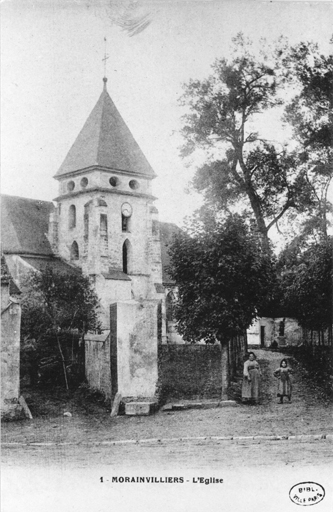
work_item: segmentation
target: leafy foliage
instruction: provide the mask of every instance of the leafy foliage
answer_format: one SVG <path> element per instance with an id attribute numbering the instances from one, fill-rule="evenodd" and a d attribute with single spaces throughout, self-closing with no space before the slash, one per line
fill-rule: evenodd
<path id="1" fill-rule="evenodd" d="M 303 143 L 306 148 L 332 148 L 333 140 L 333 55 L 326 56 L 321 54 L 317 45 L 312 43 L 302 43 L 290 49 L 289 53 L 286 57 L 284 63 L 291 69 L 290 80 L 301 86 L 299 93 L 293 99 L 286 110 L 286 118 L 293 124 L 295 132 L 295 136 Z"/>
<path id="2" fill-rule="evenodd" d="M 182 233 L 177 236 L 171 249 L 171 275 L 178 285 L 179 297 L 175 312 L 178 323 L 178 329 L 185 339 L 190 341 L 205 340 L 209 342 L 217 340 L 223 342 L 233 335 L 244 331 L 260 310 L 268 294 L 271 268 L 269 259 L 265 256 L 256 232 L 252 232 L 240 216 L 231 216 L 218 222 L 208 212 L 197 219 L 192 229 L 192 233 Z"/>
<path id="3" fill-rule="evenodd" d="M 237 201 L 246 201 L 256 221 L 258 230 L 264 240 L 268 242 L 267 233 L 289 208 L 297 206 L 297 194 L 301 184 L 295 164 L 295 156 L 284 151 L 279 151 L 271 144 L 261 138 L 258 132 L 253 130 L 253 123 L 258 119 L 258 115 L 281 104 L 278 93 L 283 83 L 280 67 L 282 50 L 282 41 L 275 51 L 263 50 L 260 60 L 251 53 L 250 43 L 240 34 L 234 40 L 235 50 L 234 57 L 230 62 L 224 58 L 217 61 L 213 67 L 213 74 L 204 81 L 192 80 L 185 87 L 185 92 L 181 100 L 183 105 L 188 107 L 189 113 L 184 116 L 185 125 L 181 131 L 185 141 L 181 156 L 187 156 L 200 147 L 207 153 L 207 162 L 199 168 L 193 181 L 194 188 L 203 193 L 207 203 L 226 209 Z"/>
<path id="4" fill-rule="evenodd" d="M 66 274 L 54 272 L 50 266 L 42 273 L 32 273 L 25 284 L 26 291 L 22 303 L 23 312 L 22 319 L 22 324 L 23 332 L 38 337 L 38 333 L 41 333 L 41 326 L 44 326 L 43 332 L 55 330 L 64 331 L 72 329 L 76 329 L 82 334 L 86 332 L 90 329 L 95 329 L 98 324 L 97 315 L 98 299 L 95 292 L 92 287 L 88 278 L 79 273 Z"/>
<path id="5" fill-rule="evenodd" d="M 299 152 L 298 165 L 302 170 L 306 181 L 307 189 L 311 191 L 312 199 L 311 209 L 309 209 L 310 217 L 304 224 L 304 232 L 305 236 L 315 232 L 319 232 L 327 236 L 328 214 L 333 210 L 328 199 L 328 190 L 332 179 L 333 161 L 333 55 L 325 56 L 320 53 L 317 45 L 301 43 L 291 49 L 285 58 L 285 64 L 290 70 L 289 79 L 300 91 L 286 107 L 285 119 L 293 126 L 295 139 L 299 142 Z"/>
<path id="6" fill-rule="evenodd" d="M 263 41 L 261 56 L 253 56 L 250 43 L 240 33 L 234 40 L 234 54 L 231 60 L 223 58 L 216 61 L 211 76 L 204 80 L 192 80 L 185 86 L 181 104 L 187 108 L 182 133 L 185 142 L 181 154 L 184 158 L 200 149 L 206 156 L 206 162 L 197 169 L 193 182 L 194 189 L 204 194 L 205 203 L 228 212 L 234 205 L 246 206 L 255 220 L 259 232 L 268 248 L 268 232 L 287 212 L 296 211 L 301 214 L 305 212 L 317 212 L 320 200 L 323 214 L 323 198 L 318 198 L 318 191 L 322 190 L 327 205 L 327 177 L 331 174 L 332 162 L 331 156 L 324 157 L 323 150 L 331 152 L 332 114 L 328 113 L 332 103 L 332 57 L 314 56 L 315 49 L 304 44 L 292 49 L 282 40 L 278 41 L 274 50 L 269 49 Z M 278 146 L 267 140 L 259 133 L 259 115 L 270 112 L 286 103 L 281 97 L 296 86 L 299 94 L 293 99 L 288 107 L 285 120 L 293 124 L 296 137 L 302 145 L 302 150 Z M 304 55 L 308 52 L 314 60 L 311 65 Z"/>
<path id="7" fill-rule="evenodd" d="M 285 307 L 289 312 L 290 316 L 294 316 L 302 326 L 309 329 L 318 331 L 331 328 L 332 322 L 332 280 L 333 276 L 332 267 L 333 240 L 330 236 L 328 239 L 324 239 L 319 243 L 315 243 L 305 247 L 295 243 L 284 250 L 280 257 L 280 261 L 281 287 L 283 292 Z"/>
<path id="8" fill-rule="evenodd" d="M 99 329 L 98 312 L 98 298 L 90 284 L 89 279 L 78 272 L 70 274 L 58 273 L 54 272 L 50 266 L 42 273 L 31 273 L 24 284 L 24 292 L 22 300 L 22 312 L 21 333 L 23 341 L 22 346 L 22 359 L 26 361 L 35 373 L 42 358 L 46 356 L 45 347 L 48 346 L 47 355 L 51 357 L 50 364 L 53 365 L 52 356 L 57 352 L 63 367 L 66 386 L 68 388 L 68 382 L 66 366 L 66 355 L 63 347 L 66 333 L 77 333 L 81 337 L 89 330 Z"/>

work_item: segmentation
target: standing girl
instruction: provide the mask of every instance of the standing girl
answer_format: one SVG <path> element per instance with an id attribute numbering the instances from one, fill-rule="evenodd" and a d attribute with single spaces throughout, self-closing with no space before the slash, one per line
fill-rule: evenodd
<path id="1" fill-rule="evenodd" d="M 281 363 L 279 368 L 274 371 L 274 376 L 279 379 L 277 396 L 280 397 L 279 403 L 283 403 L 283 398 L 288 396 L 289 402 L 291 401 L 292 387 L 292 383 L 290 377 L 292 371 L 288 366 L 286 359 L 282 359 Z"/>
<path id="2" fill-rule="evenodd" d="M 250 352 L 247 359 L 244 364 L 243 376 L 242 391 L 242 402 L 258 403 L 260 394 L 260 380 L 261 374 L 259 365 L 253 352 Z"/>

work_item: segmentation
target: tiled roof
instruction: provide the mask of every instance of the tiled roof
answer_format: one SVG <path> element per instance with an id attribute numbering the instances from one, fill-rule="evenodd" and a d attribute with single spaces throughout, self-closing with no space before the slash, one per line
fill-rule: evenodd
<path id="1" fill-rule="evenodd" d="M 58 274 L 75 274 L 82 273 L 80 269 L 69 264 L 59 258 L 52 257 L 46 258 L 39 258 L 27 256 L 22 256 L 23 260 L 37 270 L 41 272 L 45 271 L 47 268 L 51 268 L 55 272 Z"/>
<path id="2" fill-rule="evenodd" d="M 170 260 L 169 249 L 173 241 L 175 235 L 181 232 L 181 229 L 176 225 L 172 223 L 159 222 L 160 232 L 161 248 L 162 270 L 162 280 L 164 285 L 170 284 L 174 284 L 174 282 L 168 273 L 167 269 L 170 264 Z"/>
<path id="3" fill-rule="evenodd" d="M 71 172 L 93 166 L 100 166 L 112 169 L 128 171 L 135 174 L 138 173 L 151 177 L 156 175 L 147 160 L 121 116 L 105 88 L 102 93 L 99 99 L 57 173 L 56 178 Z"/>
<path id="4" fill-rule="evenodd" d="M 1 244 L 3 253 L 46 255 L 52 255 L 52 250 L 46 235 L 48 232 L 48 225 L 49 215 L 54 207 L 52 202 L 41 201 L 19 197 L 3 195 L 1 197 Z"/>

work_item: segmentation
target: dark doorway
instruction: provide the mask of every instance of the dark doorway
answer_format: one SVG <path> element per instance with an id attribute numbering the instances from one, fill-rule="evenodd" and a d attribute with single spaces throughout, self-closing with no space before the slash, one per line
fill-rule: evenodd
<path id="1" fill-rule="evenodd" d="M 279 336 L 284 336 L 285 332 L 285 324 L 284 320 L 280 322 L 279 327 Z"/>
<path id="2" fill-rule="evenodd" d="M 260 341 L 261 347 L 264 347 L 265 345 L 265 326 L 261 326 L 260 331 Z"/>

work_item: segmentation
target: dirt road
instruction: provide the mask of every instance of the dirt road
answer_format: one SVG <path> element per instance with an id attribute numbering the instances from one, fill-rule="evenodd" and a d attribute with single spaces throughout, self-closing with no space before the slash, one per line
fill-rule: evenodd
<path id="1" fill-rule="evenodd" d="M 79 415 L 73 410 L 70 418 L 62 416 L 64 411 L 59 411 L 59 417 L 39 418 L 30 421 L 2 424 L 2 443 L 62 442 L 73 443 L 93 443 L 106 441 L 140 439 L 212 436 L 286 435 L 317 434 L 333 434 L 333 405 L 308 378 L 303 368 L 294 361 L 291 362 L 294 370 L 293 379 L 293 395 L 291 403 L 279 404 L 276 396 L 277 382 L 272 373 L 278 366 L 282 355 L 279 353 L 257 350 L 258 360 L 263 372 L 262 385 L 263 396 L 261 405 L 255 406 L 241 405 L 231 408 L 222 408 L 190 410 L 178 412 L 160 412 L 148 417 L 132 417 L 122 416 L 112 418 L 106 413 L 89 416 Z"/>
<path id="2" fill-rule="evenodd" d="M 274 369 L 278 366 L 281 354 L 257 350 L 257 355 L 263 372 L 262 387 L 263 392 L 262 403 L 257 406 L 239 405 L 231 408 L 193 409 L 180 412 L 160 412 L 148 417 L 124 417 L 111 418 L 107 413 L 84 417 L 72 410 L 73 417 L 63 417 L 63 411 L 56 417 L 2 425 L 3 512 L 39 512 L 59 510 L 81 512 L 119 510 L 128 512 L 137 509 L 149 512 L 157 509 L 178 512 L 195 512 L 205 509 L 208 503 L 211 511 L 247 510 L 251 512 L 268 509 L 272 512 L 281 510 L 292 511 L 295 507 L 288 495 L 291 485 L 307 480 L 318 482 L 326 488 L 327 497 L 321 506 L 322 512 L 331 510 L 333 492 L 330 476 L 333 462 L 332 421 L 333 408 L 317 387 L 309 381 L 304 369 L 293 361 L 294 375 L 294 392 L 292 402 L 280 405 L 276 396 L 277 383 L 273 376 Z M 184 478 L 184 484 L 113 484 L 112 477 L 139 475 L 158 477 L 172 476 Z M 292 440 L 265 440 L 235 439 L 254 435 L 269 436 L 302 436 Z M 193 477 L 222 478 L 225 483 L 218 485 L 193 484 Z M 306 439 L 301 435 L 328 434 L 327 439 Z M 231 436 L 233 440 L 208 439 L 211 436 Z"/>

